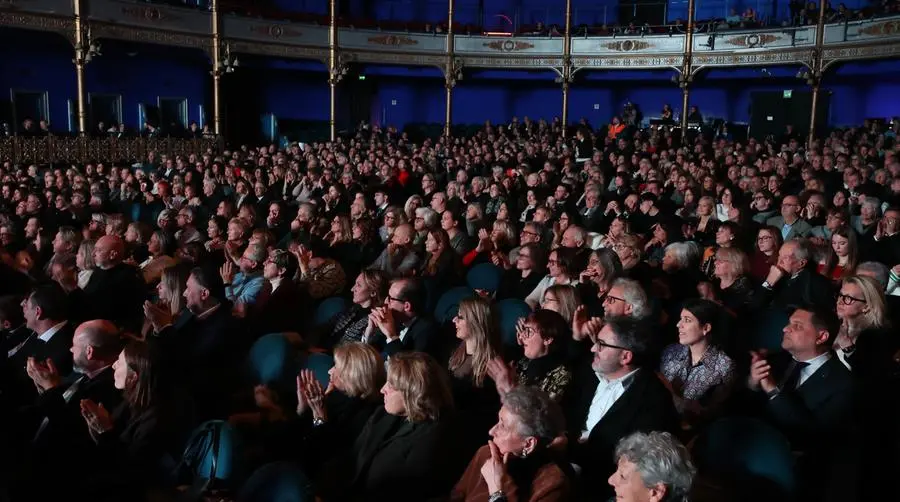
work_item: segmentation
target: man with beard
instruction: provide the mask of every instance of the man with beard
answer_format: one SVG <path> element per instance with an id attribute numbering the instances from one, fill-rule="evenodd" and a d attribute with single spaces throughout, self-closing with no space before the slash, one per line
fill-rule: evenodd
<path id="1" fill-rule="evenodd" d="M 220 407 L 227 405 L 233 382 L 234 370 L 249 344 L 249 340 L 241 340 L 236 333 L 237 320 L 231 315 L 231 305 L 226 298 L 225 287 L 219 274 L 211 267 L 196 267 L 191 272 L 184 291 L 185 309 L 175 318 L 168 311 L 149 302 L 144 303 L 144 313 L 153 325 L 154 336 L 148 338 L 150 343 L 157 346 L 166 372 L 161 376 L 167 385 L 187 387 L 194 398 L 200 418 L 216 417 Z"/>

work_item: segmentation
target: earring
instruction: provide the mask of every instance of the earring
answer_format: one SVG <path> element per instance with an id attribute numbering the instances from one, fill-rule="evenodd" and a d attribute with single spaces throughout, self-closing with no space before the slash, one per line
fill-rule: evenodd
<path id="1" fill-rule="evenodd" d="M 520 457 L 524 459 L 527 458 L 528 454 L 528 453 L 527 449 L 523 448 L 521 453 Z"/>

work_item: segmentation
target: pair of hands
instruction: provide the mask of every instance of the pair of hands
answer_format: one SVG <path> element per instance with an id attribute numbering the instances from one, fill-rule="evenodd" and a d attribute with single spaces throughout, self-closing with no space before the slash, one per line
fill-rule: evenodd
<path id="1" fill-rule="evenodd" d="M 751 356 L 750 374 L 748 378 L 748 386 L 752 389 L 756 390 L 761 388 L 763 391 L 768 393 L 777 388 L 776 382 L 771 374 L 772 368 L 766 358 L 768 351 L 762 350 L 750 352 Z"/>
<path id="2" fill-rule="evenodd" d="M 48 358 L 44 361 L 39 361 L 32 357 L 28 357 L 26 364 L 26 373 L 32 380 L 38 389 L 42 392 L 52 389 L 60 385 L 62 379 L 52 360 Z"/>
<path id="3" fill-rule="evenodd" d="M 327 419 L 327 411 L 324 405 L 324 397 L 333 390 L 332 384 L 325 390 L 320 384 L 311 370 L 303 369 L 296 378 L 296 391 L 297 403 L 296 414 L 301 415 L 308 411 L 312 411 L 315 418 Z M 257 385 L 254 389 L 254 399 L 257 407 L 275 417 L 284 418 L 284 411 L 279 401 L 277 393 L 265 385 Z"/>
<path id="4" fill-rule="evenodd" d="M 379 307 L 373 308 L 368 317 L 369 326 L 373 331 L 376 327 L 386 336 L 388 343 L 399 337 L 399 333 L 397 329 L 396 322 L 390 309 L 383 306 Z"/>
<path id="5" fill-rule="evenodd" d="M 101 434 L 114 429 L 114 423 L 108 410 L 106 410 L 103 404 L 99 404 L 91 400 L 85 399 L 80 401 L 80 407 L 82 416 L 85 420 L 91 434 L 95 438 Z"/>

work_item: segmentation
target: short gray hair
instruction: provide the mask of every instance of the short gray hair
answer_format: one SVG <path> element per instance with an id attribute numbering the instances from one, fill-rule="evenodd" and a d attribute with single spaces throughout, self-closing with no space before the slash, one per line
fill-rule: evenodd
<path id="1" fill-rule="evenodd" d="M 439 217 L 438 213 L 429 207 L 420 207 L 415 210 L 415 215 L 417 218 L 422 217 L 423 221 L 426 228 L 432 229 L 436 227 L 439 221 Z"/>
<path id="2" fill-rule="evenodd" d="M 622 290 L 623 298 L 627 304 L 631 304 L 632 308 L 632 312 L 631 316 L 635 318 L 644 318 L 650 315 L 651 311 L 646 293 L 640 283 L 634 280 L 626 278 L 619 278 L 613 282 L 612 287 L 619 286 Z"/>
<path id="3" fill-rule="evenodd" d="M 565 432 L 565 420 L 560 406 L 543 390 L 534 387 L 519 385 L 508 392 L 502 398 L 503 404 L 511 414 L 515 416 L 518 423 L 518 433 L 525 437 L 536 437 L 541 446 L 546 446 Z"/>
<path id="4" fill-rule="evenodd" d="M 650 488 L 660 484 L 666 487 L 665 502 L 687 502 L 696 470 L 684 445 L 667 432 L 636 432 L 622 439 L 618 444 L 615 451 L 615 460 L 624 459 L 634 464 L 636 472 L 638 472 L 645 487 Z"/>
<path id="5" fill-rule="evenodd" d="M 868 261 L 859 264 L 856 269 L 856 275 L 867 275 L 875 279 L 879 283 L 883 290 L 886 289 L 889 283 L 889 275 L 890 271 L 886 265 L 880 262 L 872 261 Z"/>
<path id="6" fill-rule="evenodd" d="M 699 264 L 700 258 L 699 248 L 695 242 L 690 241 L 688 242 L 678 242 L 670 244 L 665 248 L 665 252 L 667 253 L 671 251 L 680 269 L 690 269 L 694 264 Z"/>

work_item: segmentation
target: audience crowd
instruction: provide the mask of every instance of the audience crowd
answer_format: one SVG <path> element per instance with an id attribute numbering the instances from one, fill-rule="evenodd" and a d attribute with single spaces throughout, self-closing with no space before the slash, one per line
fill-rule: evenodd
<path id="1" fill-rule="evenodd" d="M 847 501 L 892 499 L 888 481 L 897 470 L 900 345 L 894 326 L 900 289 L 900 151 L 895 132 L 877 125 L 831 132 L 808 145 L 790 128 L 780 137 L 740 142 L 724 137 L 615 123 L 600 129 L 513 118 L 508 124 L 486 125 L 471 137 L 434 138 L 413 144 L 405 134 L 370 126 L 332 142 L 237 148 L 172 157 L 151 153 L 137 164 L 91 162 L 83 165 L 0 165 L 0 402 L 5 420 L 0 500 L 175 500 L 179 496 L 257 500 L 277 483 L 258 481 L 273 472 L 320 500 L 599 501 L 766 500 Z"/>

